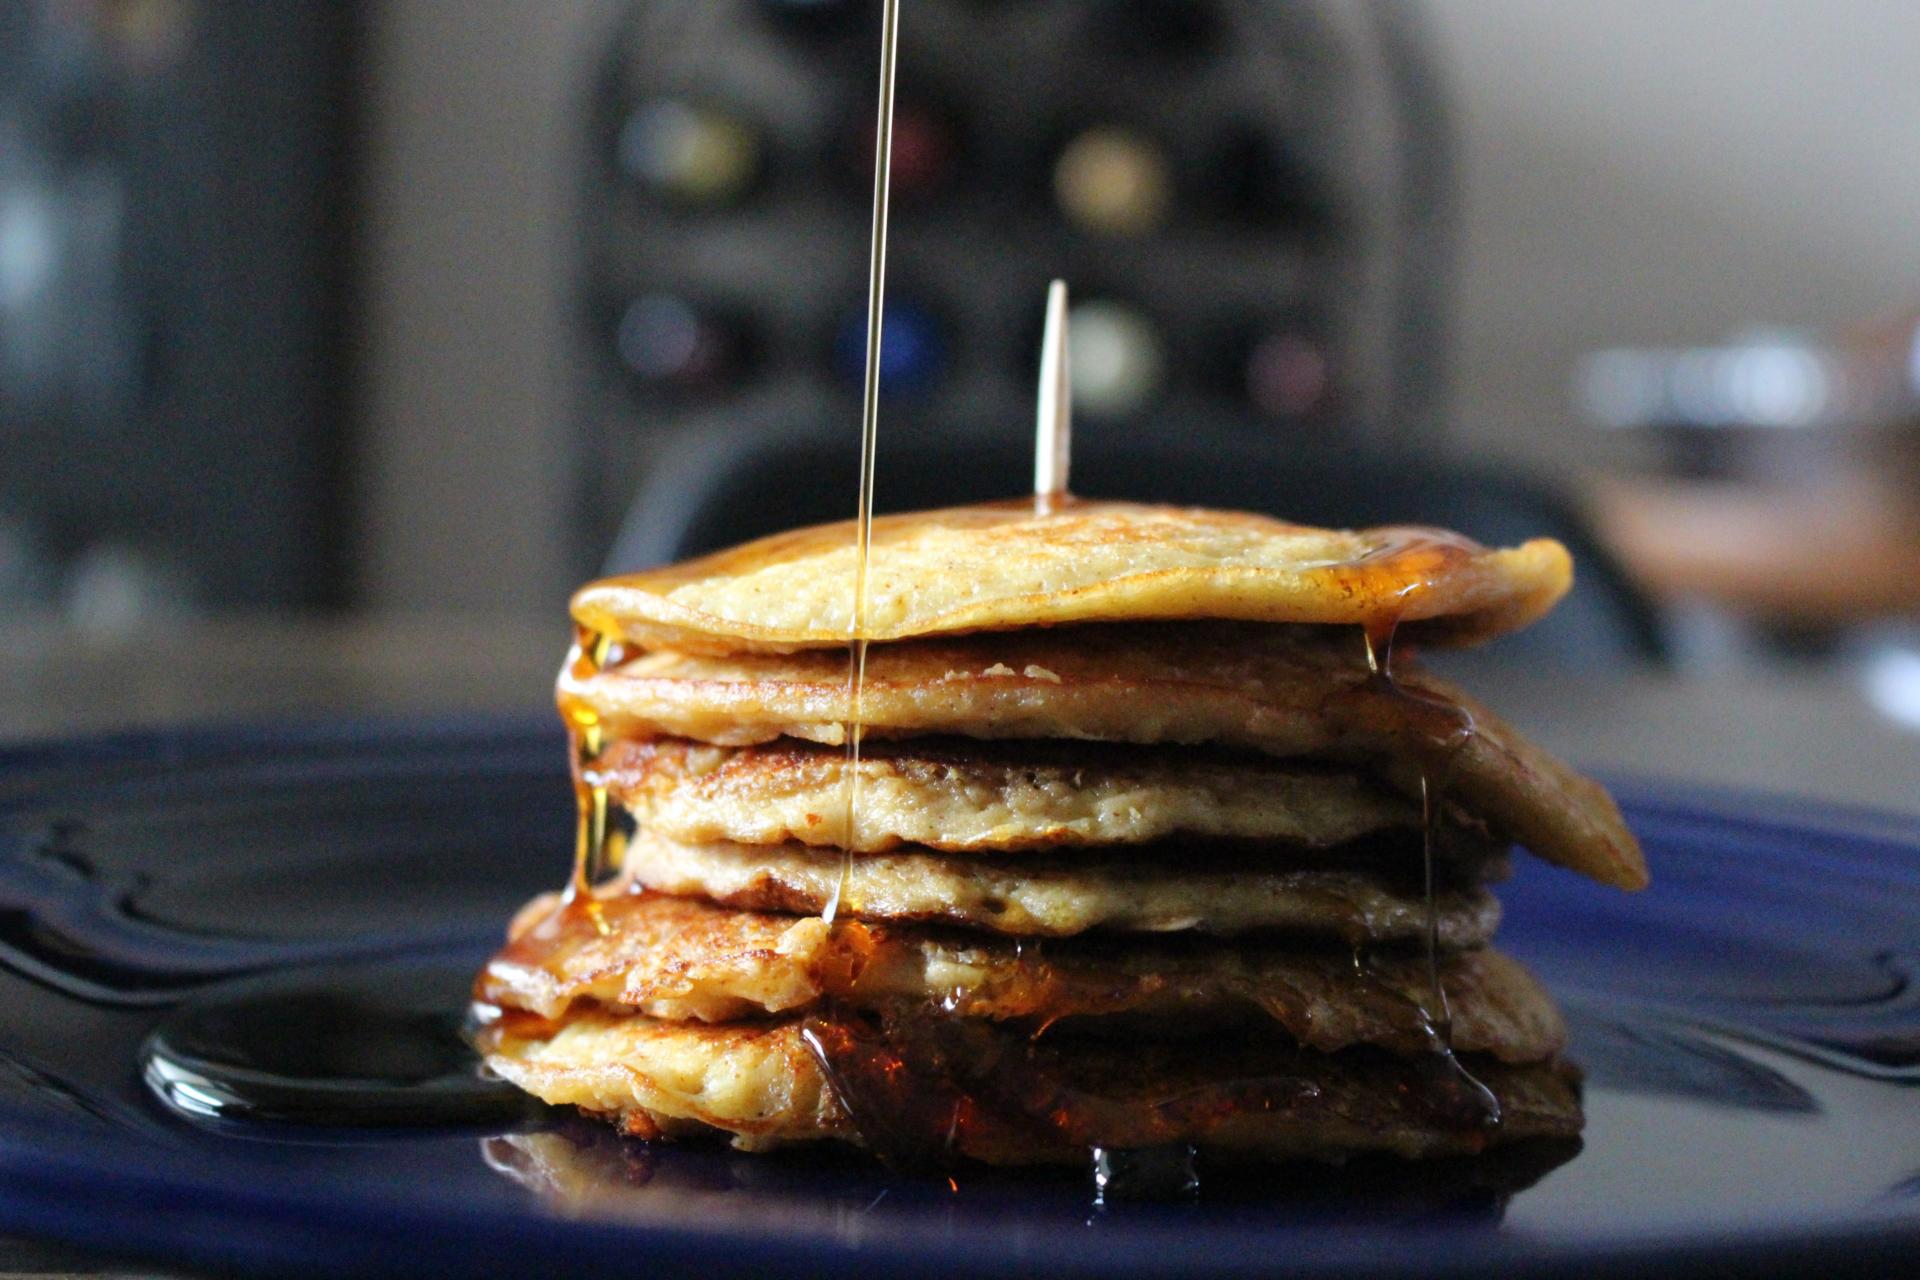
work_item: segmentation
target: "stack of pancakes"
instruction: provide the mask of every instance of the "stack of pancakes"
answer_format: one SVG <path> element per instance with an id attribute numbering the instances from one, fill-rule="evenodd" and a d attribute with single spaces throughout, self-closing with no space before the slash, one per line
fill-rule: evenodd
<path id="1" fill-rule="evenodd" d="M 1188 1146 L 1237 1159 L 1452 1154 L 1580 1129 L 1579 1093 L 1558 1010 L 1523 967 L 1490 947 L 1510 844 L 1623 889 L 1646 883 L 1639 849 L 1607 795 L 1410 661 L 1411 645 L 1469 643 L 1527 624 L 1555 604 L 1571 580 L 1567 553 L 1549 540 L 1498 551 L 1430 530 L 1317 531 L 1253 515 L 1074 500 L 1043 511 L 1021 502 L 885 518 L 874 524 L 858 775 L 845 748 L 854 714 L 846 657 L 854 553 L 848 526 L 802 530 L 682 565 L 585 587 L 572 605 L 592 662 L 570 661 L 560 685 L 569 723 L 599 742 L 579 776 L 634 819 L 615 880 L 529 904 L 477 984 L 488 1065 L 544 1100 L 581 1107 L 645 1138 L 722 1130 L 743 1148 L 836 1137 L 902 1162 L 1083 1163 L 1089 1149 Z"/>

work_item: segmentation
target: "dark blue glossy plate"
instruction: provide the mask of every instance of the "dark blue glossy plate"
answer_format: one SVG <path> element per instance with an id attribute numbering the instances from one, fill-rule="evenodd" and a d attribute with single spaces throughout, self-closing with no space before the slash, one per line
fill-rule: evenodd
<path id="1" fill-rule="evenodd" d="M 1502 944 L 1529 961 L 1566 1005 L 1589 1082 L 1585 1149 L 1514 1161 L 1287 1170 L 1263 1180 L 1208 1183 L 1191 1203 L 1095 1207 L 1081 1178 L 974 1176 L 957 1186 L 895 1179 L 862 1160 L 810 1153 L 754 1158 L 703 1147 L 652 1149 L 549 1114 L 462 1129 L 368 1130 L 193 1122 L 157 1102 L 139 1078 L 138 1046 L 169 1009 L 262 975 L 315 966 L 371 968 L 455 1000 L 516 905 L 562 878 L 572 822 L 559 733 L 540 724 L 474 723 L 204 731 L 0 751 L 0 1232 L 62 1240 L 184 1266 L 371 1275 L 655 1272 L 662 1267 L 772 1273 L 1330 1274 L 1776 1269 L 1898 1271 L 1920 1254 L 1920 823 L 1636 783 L 1617 789 L 1654 869 L 1655 888 L 1627 897 L 1530 863 L 1506 887 Z"/>

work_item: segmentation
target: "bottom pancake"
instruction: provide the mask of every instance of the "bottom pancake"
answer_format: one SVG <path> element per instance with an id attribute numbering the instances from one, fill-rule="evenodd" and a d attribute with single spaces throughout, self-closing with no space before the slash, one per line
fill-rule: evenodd
<path id="1" fill-rule="evenodd" d="M 1577 1073 L 1558 1061 L 1521 1066 L 1463 1055 L 1467 1078 L 1447 1056 L 1405 1059 L 1361 1048 L 1330 1055 L 1277 1042 L 1123 1043 L 1062 1037 L 1037 1040 L 977 1021 L 922 1017 L 875 1019 L 841 1013 L 754 1023 L 700 1024 L 594 1011 L 555 1023 L 527 1014 L 507 1013 L 480 1033 L 488 1067 L 542 1099 L 604 1116 L 635 1136 L 654 1138 L 719 1130 L 745 1150 L 830 1138 L 862 1146 L 898 1164 L 945 1164 L 961 1158 L 997 1165 L 1083 1164 L 1089 1147 L 1129 1148 L 1188 1143 L 1217 1157 L 1249 1160 L 1334 1159 L 1369 1151 L 1412 1157 L 1475 1153 L 1500 1142 L 1574 1136 L 1582 1126 Z"/>
<path id="2" fill-rule="evenodd" d="M 1520 964 L 1493 950 L 1440 953 L 1431 964 L 1421 948 L 1359 955 L 1344 949 L 1306 949 L 1202 937 L 1015 939 L 922 925 L 873 924 L 730 910 L 695 899 L 641 892 L 597 900 L 594 912 L 561 906 L 555 894 L 533 902 L 516 921 L 508 947 L 490 961 L 475 988 L 478 1001 L 558 1019 L 577 1007 L 596 1005 L 663 1018 L 720 1022 L 796 1012 L 833 1001 L 860 1008 L 938 1007 L 943 1014 L 1070 1031 L 1097 1025 L 1108 1038 L 1150 1029 L 1154 1039 L 1273 1029 L 1322 1052 L 1367 1044 L 1415 1055 L 1431 1052 L 1441 1002 L 1431 992 L 1435 976 L 1443 985 L 1456 1049 L 1524 1062 L 1553 1057 L 1565 1047 L 1565 1027 L 1549 996 Z"/>

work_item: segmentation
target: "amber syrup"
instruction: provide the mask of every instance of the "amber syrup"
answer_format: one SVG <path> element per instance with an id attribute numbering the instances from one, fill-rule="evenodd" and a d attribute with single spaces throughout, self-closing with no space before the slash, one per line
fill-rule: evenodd
<path id="1" fill-rule="evenodd" d="M 606 746 L 606 728 L 598 712 L 579 698 L 562 693 L 559 705 L 568 731 L 577 813 L 575 853 L 571 875 L 562 900 L 562 909 L 583 912 L 602 935 L 611 931 L 594 889 L 618 872 L 624 860 L 627 832 L 613 820 L 606 780 L 600 768 L 600 757 Z M 622 656 L 611 636 L 581 626 L 567 658 L 568 671 L 576 682 L 590 679 Z"/>
<path id="2" fill-rule="evenodd" d="M 151 1032 L 139 1050 L 140 1073 L 151 1091 L 177 1113 L 197 1120 L 333 1128 L 428 1128 L 446 1126 L 516 1126 L 541 1120 L 548 1109 L 524 1091 L 480 1069 L 459 1012 L 473 979 L 467 965 L 385 960 L 322 968 L 295 968 L 225 985 L 176 1009 Z"/>
<path id="3" fill-rule="evenodd" d="M 1439 964 L 1439 933 L 1435 883 L 1436 848 L 1440 840 L 1445 793 L 1455 765 L 1478 731 L 1470 711 L 1456 702 L 1422 691 L 1409 690 L 1395 679 L 1393 671 L 1394 650 L 1400 619 L 1394 614 L 1363 624 L 1362 634 L 1369 677 L 1392 696 L 1414 706 L 1422 733 L 1438 746 L 1438 761 L 1422 758 L 1419 783 L 1422 812 L 1422 883 L 1425 918 L 1424 944 L 1428 981 L 1428 1001 L 1419 1011 L 1422 1027 L 1445 1073 L 1445 1086 L 1437 1100 L 1447 1116 L 1492 1131 L 1501 1123 L 1501 1107 L 1495 1095 L 1460 1062 L 1454 1050 L 1451 1010 Z M 1363 952 L 1354 951 L 1355 970 L 1364 978 L 1369 976 Z"/>
<path id="4" fill-rule="evenodd" d="M 867 323 L 854 559 L 845 723 L 845 814 L 841 871 L 833 892 L 821 915 L 831 925 L 841 908 L 848 888 L 857 841 L 868 634 L 867 617 L 882 342 L 899 14 L 899 0 L 887 0 L 883 7 L 867 308 Z"/>

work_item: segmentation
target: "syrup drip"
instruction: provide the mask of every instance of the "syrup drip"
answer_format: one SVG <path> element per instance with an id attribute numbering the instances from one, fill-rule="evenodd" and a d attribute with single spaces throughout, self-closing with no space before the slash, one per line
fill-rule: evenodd
<path id="1" fill-rule="evenodd" d="M 1450 531 L 1417 526 L 1401 526 L 1385 530 L 1381 543 L 1357 558 L 1325 566 L 1321 570 L 1345 595 L 1369 607 L 1369 621 L 1363 625 L 1371 646 L 1378 644 L 1383 665 L 1390 665 L 1392 638 L 1403 620 L 1407 621 L 1412 601 L 1459 566 L 1470 561 L 1484 550 L 1475 541 Z"/>
<path id="2" fill-rule="evenodd" d="M 582 911 L 602 935 L 612 931 L 593 888 L 620 870 L 629 833 L 613 822 L 607 784 L 598 764 L 606 743 L 605 725 L 596 711 L 579 698 L 562 694 L 560 708 L 568 730 L 577 813 L 576 844 L 572 873 L 563 897 L 563 909 Z M 584 682 L 620 658 L 611 636 L 581 626 L 566 661 L 573 680 Z"/>
<path id="3" fill-rule="evenodd" d="M 831 1004 L 804 1022 L 801 1035 L 836 1099 L 867 1147 L 881 1162 L 897 1172 L 928 1173 L 951 1168 L 962 1155 L 1009 1142 L 1029 1144 L 1073 1123 L 1073 1109 L 1051 1088 L 1031 1088 L 1037 1076 L 1030 1048 L 1025 1058 L 980 1051 L 980 1041 L 992 1034 L 973 1024 L 897 1011 L 873 1017 Z M 1049 1113 L 1037 1115 L 1019 1101 L 1022 1092 L 1035 1092 L 1053 1104 Z"/>
<path id="4" fill-rule="evenodd" d="M 1443 1110 L 1493 1130 L 1501 1123 L 1501 1109 L 1496 1096 L 1461 1064 L 1454 1050 L 1451 1009 L 1439 968 L 1439 926 L 1435 890 L 1435 850 L 1440 839 L 1445 790 L 1456 763 L 1477 730 L 1470 712 L 1455 702 L 1428 693 L 1406 689 L 1394 679 L 1392 667 L 1399 617 L 1387 616 L 1362 627 L 1368 673 L 1385 691 L 1413 706 L 1430 731 L 1429 740 L 1440 744 L 1438 766 L 1423 760 L 1420 775 L 1422 814 L 1422 879 L 1425 915 L 1425 946 L 1429 991 L 1428 1003 L 1418 1011 L 1424 1031 L 1444 1072 L 1439 1080 L 1444 1093 L 1451 1093 L 1458 1106 L 1444 1106 Z M 1356 973 L 1371 981 L 1363 952 L 1354 951 Z M 1399 594 L 1403 598 L 1417 588 L 1410 583 Z"/>
<path id="5" fill-rule="evenodd" d="M 1195 1195 L 1201 1187 L 1196 1165 L 1198 1152 L 1193 1145 L 1170 1145 L 1157 1147 L 1121 1149 L 1096 1146 L 1090 1148 L 1091 1176 L 1094 1188 L 1094 1208 L 1102 1209 L 1117 1201 L 1139 1200 L 1166 1201 Z"/>
<path id="6" fill-rule="evenodd" d="M 897 1171 L 928 1172 L 944 1166 L 969 1123 L 969 1099 L 919 1078 L 885 1040 L 878 1028 L 852 1014 L 830 1007 L 804 1021 L 800 1035 L 863 1144 L 884 1164 Z M 928 1143 L 928 1135 L 937 1132 L 944 1135 L 937 1147 Z"/>

